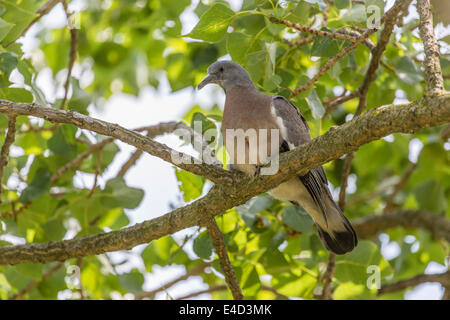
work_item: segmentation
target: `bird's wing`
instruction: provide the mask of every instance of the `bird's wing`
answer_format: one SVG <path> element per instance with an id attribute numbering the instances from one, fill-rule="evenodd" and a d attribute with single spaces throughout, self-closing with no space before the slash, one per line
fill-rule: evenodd
<path id="1" fill-rule="evenodd" d="M 311 138 L 309 132 L 309 127 L 305 119 L 301 114 L 297 107 L 292 104 L 289 100 L 281 96 L 274 96 L 272 100 L 272 113 L 277 119 L 278 126 L 280 127 L 280 134 L 283 140 L 280 152 L 283 152 L 291 150 L 298 146 L 311 141 Z M 320 166 L 314 169 L 313 169 L 303 176 L 299 176 L 300 179 L 318 207 L 319 207 L 324 214 L 326 219 L 325 200 L 323 197 L 331 197 L 327 186 L 328 182 L 323 168 Z"/>

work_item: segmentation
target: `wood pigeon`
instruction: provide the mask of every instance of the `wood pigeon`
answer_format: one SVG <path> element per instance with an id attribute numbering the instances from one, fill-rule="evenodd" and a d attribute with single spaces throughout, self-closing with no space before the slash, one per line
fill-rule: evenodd
<path id="1" fill-rule="evenodd" d="M 248 139 L 246 140 L 245 161 L 238 162 L 235 157 L 239 155 L 239 150 L 236 150 L 235 137 L 227 139 L 227 130 L 238 131 L 257 130 L 266 129 L 265 133 L 275 128 L 279 134 L 279 152 L 285 152 L 291 150 L 300 145 L 311 141 L 308 124 L 296 106 L 284 97 L 267 95 L 262 93 L 257 90 L 246 70 L 237 63 L 230 61 L 217 61 L 207 68 L 208 75 L 198 86 L 199 90 L 209 83 L 216 83 L 224 89 L 226 97 L 222 123 L 222 133 L 227 151 L 233 163 L 231 167 L 251 175 L 258 174 L 258 166 L 266 163 L 268 158 L 264 158 L 258 153 L 256 162 L 250 162 L 251 154 L 256 152 L 251 150 Z M 319 166 L 303 176 L 298 176 L 283 183 L 268 192 L 272 196 L 277 199 L 290 202 L 303 207 L 312 218 L 317 226 L 320 238 L 327 249 L 335 254 L 344 254 L 354 249 L 358 242 L 356 234 L 350 223 L 333 200 L 328 187 L 328 182 L 323 168 Z M 258 139 L 257 148 L 261 148 L 262 143 L 268 143 L 267 140 Z M 270 155 L 270 146 L 264 146 L 268 149 Z"/>

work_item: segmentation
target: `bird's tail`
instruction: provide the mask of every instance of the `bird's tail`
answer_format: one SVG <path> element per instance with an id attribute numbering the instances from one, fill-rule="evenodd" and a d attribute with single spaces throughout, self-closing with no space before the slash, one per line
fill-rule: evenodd
<path id="1" fill-rule="evenodd" d="M 356 247 L 358 242 L 356 233 L 348 219 L 344 215 L 337 205 L 330 198 L 330 202 L 326 207 L 326 223 L 317 223 L 319 235 L 326 249 L 336 254 L 341 255 L 351 251 Z"/>

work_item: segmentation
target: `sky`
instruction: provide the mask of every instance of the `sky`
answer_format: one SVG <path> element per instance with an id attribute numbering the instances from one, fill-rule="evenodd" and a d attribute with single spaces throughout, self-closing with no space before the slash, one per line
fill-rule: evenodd
<path id="1" fill-rule="evenodd" d="M 148 87 L 144 88 L 137 97 L 119 93 L 112 96 L 101 110 L 90 107 L 90 116 L 130 128 L 180 120 L 193 104 L 197 103 L 206 108 L 216 104 L 223 107 L 224 93 L 215 86 L 207 86 L 200 92 L 191 87 L 172 93 L 165 75 L 161 75 L 158 89 Z M 164 214 L 170 211 L 169 204 L 183 205 L 172 165 L 157 158 L 144 153 L 135 166 L 131 168 L 125 178 L 128 185 L 144 189 L 146 194 L 138 208 L 126 211 L 132 225 Z M 59 5 L 29 30 L 26 36 L 20 40 L 26 53 L 30 56 L 35 51 L 37 43 L 34 37 L 43 25 L 48 28 L 59 28 L 66 24 L 63 9 Z M 185 273 L 184 266 L 163 267 L 154 266 L 152 274 L 146 274 L 144 290 L 152 290 Z M 207 285 L 202 282 L 200 277 L 192 277 L 165 291 L 158 294 L 155 299 L 170 299 L 198 290 L 207 289 Z M 126 272 L 133 268 L 145 269 L 139 254 L 146 246 L 140 245 L 129 251 L 108 254 L 113 262 L 122 261 L 125 257 L 130 258 L 129 262 L 116 268 L 120 272 Z M 118 141 L 120 151 L 99 182 L 102 187 L 108 179 L 115 177 L 121 166 L 135 149 Z M 405 294 L 406 299 L 440 299 L 444 290 L 439 284 L 423 284 Z M 60 93 L 54 88 L 51 72 L 48 68 L 39 75 L 37 83 L 51 102 Z M 198 0 L 182 14 L 183 34 L 188 33 L 199 20 L 193 12 Z M 382 252 L 386 259 L 391 259 L 399 254 L 400 249 L 396 243 L 390 242 L 387 235 L 381 235 Z M 193 154 L 192 148 L 188 146 L 180 148 L 180 140 L 174 136 L 166 135 L 155 139 L 181 151 Z M 76 184 L 92 186 L 93 175 L 77 173 Z M 421 148 L 420 142 L 417 138 L 410 146 L 410 160 L 416 160 Z M 444 272 L 446 268 L 436 263 L 431 263 L 427 268 L 426 273 Z M 192 228 L 175 234 L 174 238 L 181 241 L 185 235 L 191 233 Z M 231 0 L 231 8 L 237 11 L 240 7 L 242 0 Z M 66 290 L 60 294 L 59 298 L 66 299 L 71 297 L 71 290 Z M 355 182 L 350 179 L 348 192 L 356 191 Z M 71 2 L 72 9 L 82 6 L 82 0 Z M 188 254 L 194 256 L 191 242 L 186 248 Z M 118 299 L 132 299 L 132 295 L 123 296 L 118 295 Z M 79 76 L 79 69 L 76 65 L 73 73 L 75 77 Z M 206 294 L 197 297 L 207 299 L 211 297 Z M 400 95 L 396 102 L 402 102 Z M 389 7 L 392 1 L 388 0 Z"/>

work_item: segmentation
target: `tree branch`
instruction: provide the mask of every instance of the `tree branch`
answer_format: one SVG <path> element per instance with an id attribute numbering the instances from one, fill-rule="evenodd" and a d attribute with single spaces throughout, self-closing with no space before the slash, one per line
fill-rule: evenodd
<path id="1" fill-rule="evenodd" d="M 59 109 L 65 109 L 68 96 L 70 81 L 71 76 L 73 67 L 76 59 L 76 55 L 78 46 L 78 31 L 72 23 L 70 19 L 70 14 L 68 9 L 67 2 L 63 0 L 62 3 L 66 16 L 71 38 L 69 56 L 68 68 L 66 80 L 64 86 L 65 93 L 60 105 Z"/>
<path id="2" fill-rule="evenodd" d="M 417 167 L 417 163 L 412 163 L 409 167 L 405 172 L 400 180 L 394 187 L 393 191 L 390 195 L 388 199 L 386 201 L 386 205 L 384 209 L 384 212 L 389 212 L 393 210 L 395 206 L 395 204 L 394 200 L 399 191 L 403 189 L 414 171 L 415 171 Z"/>
<path id="3" fill-rule="evenodd" d="M 382 21 L 384 21 L 384 28 L 381 32 L 378 42 L 376 46 L 372 51 L 372 57 L 369 66 L 362 84 L 358 90 L 360 98 L 358 106 L 355 115 L 361 114 L 366 105 L 367 94 L 371 83 L 375 80 L 376 76 L 376 72 L 379 66 L 381 59 L 381 57 L 386 48 L 395 25 L 399 14 L 407 9 L 412 0 L 397 0 L 393 6 L 383 17 Z"/>
<path id="4" fill-rule="evenodd" d="M 310 142 L 280 156 L 279 171 L 274 175 L 250 177 L 233 172 L 228 172 L 234 183 L 225 188 L 214 186 L 206 196 L 194 202 L 160 217 L 116 231 L 56 242 L 30 244 L 0 247 L 0 264 L 15 264 L 25 262 L 43 262 L 63 260 L 75 257 L 99 254 L 107 252 L 128 249 L 189 227 L 206 224 L 208 219 L 245 202 L 254 196 L 271 189 L 294 176 L 303 175 L 308 171 L 327 162 L 338 158 L 344 154 L 357 150 L 359 146 L 393 133 L 412 133 L 424 128 L 450 123 L 450 93 L 437 96 L 427 97 L 417 102 L 399 105 L 390 105 L 370 110 L 346 123 L 325 133 Z M 30 104 L 23 104 L 0 100 L 0 113 L 11 115 L 23 114 L 36 116 L 57 122 L 72 123 L 86 129 L 93 128 L 103 134 L 108 133 L 149 150 L 143 141 L 153 141 L 140 135 L 135 139 L 136 133 L 116 126 L 110 129 L 107 123 L 71 112 L 51 109 Z M 383 216 L 382 221 L 389 221 L 389 213 Z M 199 165 L 201 173 L 206 168 Z M 450 234 L 447 229 L 447 238 Z"/>
<path id="5" fill-rule="evenodd" d="M 56 264 L 42 275 L 41 279 L 32 281 L 23 289 L 19 292 L 9 297 L 8 300 L 17 300 L 22 299 L 22 297 L 33 289 L 40 285 L 43 282 L 50 277 L 55 273 L 63 266 L 63 262 L 60 262 Z"/>
<path id="6" fill-rule="evenodd" d="M 67 163 L 56 172 L 53 174 L 50 181 L 52 184 L 57 180 L 65 173 L 69 170 L 75 167 L 79 167 L 83 161 L 93 153 L 96 151 L 103 149 L 106 145 L 114 141 L 114 139 L 112 138 L 106 138 L 100 142 L 93 144 L 85 151 L 69 162 Z"/>
<path id="7" fill-rule="evenodd" d="M 10 116 L 8 122 L 8 129 L 7 134 L 5 138 L 5 140 L 0 152 L 0 203 L 2 202 L 1 198 L 2 188 L 1 182 L 3 177 L 3 170 L 6 165 L 7 165 L 9 157 L 10 146 L 11 146 L 15 139 L 16 125 L 16 117 L 14 116 Z"/>
<path id="8" fill-rule="evenodd" d="M 450 285 L 450 270 L 446 272 L 439 274 L 424 274 L 418 275 L 412 278 L 399 281 L 394 283 L 388 284 L 383 285 L 379 290 L 377 294 L 380 295 L 391 293 L 404 290 L 410 287 L 414 287 L 420 284 L 428 282 L 437 282 L 441 283 L 445 287 Z"/>
<path id="9" fill-rule="evenodd" d="M 357 42 L 359 39 L 351 35 L 338 32 L 331 32 L 319 30 L 301 25 L 287 20 L 277 18 L 272 15 L 269 15 L 269 20 L 273 23 L 278 24 L 282 24 L 288 27 L 296 30 L 301 32 L 313 34 L 313 35 L 342 40 L 346 40 L 352 42 Z"/>
<path id="10" fill-rule="evenodd" d="M 151 291 L 143 292 L 136 295 L 135 298 L 137 300 L 141 300 L 147 298 L 153 299 L 152 298 L 158 293 L 165 290 L 182 281 L 186 280 L 192 276 L 200 275 L 205 269 L 207 267 L 211 265 L 208 263 L 200 263 L 190 270 L 189 270 L 183 275 Z"/>
<path id="11" fill-rule="evenodd" d="M 362 218 L 352 220 L 352 224 L 359 237 L 362 239 L 369 239 L 388 229 L 399 227 L 402 227 L 408 229 L 421 229 L 429 231 L 433 235 L 435 239 L 441 239 L 450 243 L 450 220 L 445 218 L 423 210 L 416 211 L 414 210 L 399 210 L 380 215 L 372 215 Z"/>
<path id="12" fill-rule="evenodd" d="M 218 165 L 206 164 L 200 165 L 201 161 L 190 156 L 176 151 L 136 132 L 111 123 L 86 116 L 70 110 L 57 110 L 52 108 L 40 106 L 34 103 L 20 103 L 4 100 L 0 100 L 0 113 L 11 115 L 29 115 L 45 119 L 52 122 L 61 123 L 72 124 L 82 129 L 86 129 L 97 133 L 115 138 L 153 155 L 158 157 L 183 169 L 211 180 L 212 182 L 220 184 L 230 184 L 233 175 L 229 172 L 224 170 Z M 179 154 L 183 161 L 178 161 L 178 159 L 173 159 L 173 154 Z"/>
<path id="13" fill-rule="evenodd" d="M 294 97 L 300 93 L 305 91 L 311 87 L 320 77 L 334 65 L 335 65 L 337 61 L 343 57 L 349 52 L 354 49 L 362 42 L 369 37 L 369 36 L 377 31 L 377 29 L 369 29 L 352 44 L 346 47 L 342 50 L 335 56 L 329 60 L 327 62 L 317 73 L 313 78 L 308 81 L 305 85 L 296 89 L 291 93 L 290 98 Z"/>
<path id="14" fill-rule="evenodd" d="M 222 234 L 213 216 L 207 224 L 208 230 L 212 238 L 214 246 L 218 255 L 221 268 L 224 274 L 226 282 L 235 300 L 243 300 L 244 297 L 241 290 L 240 286 L 233 269 L 230 261 L 223 238 Z"/>
<path id="15" fill-rule="evenodd" d="M 430 5 L 430 0 L 417 0 L 417 10 L 420 16 L 419 33 L 424 45 L 424 49 L 426 57 L 423 64 L 425 69 L 425 75 L 427 86 L 427 90 L 431 93 L 437 93 L 445 91 L 440 62 L 440 54 L 439 47 L 434 34 L 433 21 Z"/>

